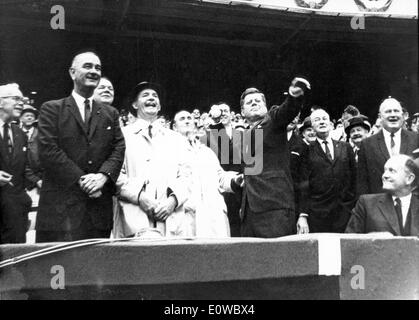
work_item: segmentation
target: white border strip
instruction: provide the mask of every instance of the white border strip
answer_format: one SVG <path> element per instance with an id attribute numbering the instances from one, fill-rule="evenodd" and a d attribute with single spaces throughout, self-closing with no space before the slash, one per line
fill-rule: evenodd
<path id="1" fill-rule="evenodd" d="M 328 276 L 341 275 L 341 244 L 339 235 L 329 234 L 318 234 L 318 258 L 319 260 L 318 267 L 319 265 L 318 274 Z"/>
<path id="2" fill-rule="evenodd" d="M 255 1 L 250 2 L 245 0 L 196 0 L 202 3 L 208 3 L 221 4 L 230 6 L 239 5 L 245 5 L 251 7 L 269 9 L 299 13 L 312 13 L 321 15 L 338 16 L 347 16 L 351 17 L 355 16 L 378 17 L 406 19 L 418 19 L 418 14 L 402 14 L 398 13 L 378 12 L 365 12 L 361 11 L 357 12 L 340 12 L 328 11 L 321 9 L 317 9 L 294 7 L 286 7 L 278 5 L 268 4 L 262 3 Z"/>

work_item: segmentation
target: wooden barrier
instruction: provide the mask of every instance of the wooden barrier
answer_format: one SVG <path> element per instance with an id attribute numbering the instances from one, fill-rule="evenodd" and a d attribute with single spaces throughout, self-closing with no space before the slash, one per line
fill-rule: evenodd
<path id="1" fill-rule="evenodd" d="M 71 250 L 53 254 L 0 269 L 0 299 L 214 299 L 218 300 L 231 299 L 419 299 L 419 239 L 395 237 L 387 238 L 365 235 L 312 234 L 274 239 L 237 238 L 217 240 L 204 239 L 184 240 L 150 240 L 105 244 Z M 0 245 L 0 261 L 54 245 L 52 244 L 31 245 Z M 64 285 L 64 289 L 53 289 L 58 284 Z"/>

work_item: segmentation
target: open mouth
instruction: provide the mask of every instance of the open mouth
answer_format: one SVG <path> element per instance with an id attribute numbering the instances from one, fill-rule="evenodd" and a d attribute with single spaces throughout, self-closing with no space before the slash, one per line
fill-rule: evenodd
<path id="1" fill-rule="evenodd" d="M 398 123 L 400 119 L 398 118 L 390 118 L 387 120 L 391 123 Z"/>
<path id="2" fill-rule="evenodd" d="M 156 103 L 154 102 L 146 102 L 145 105 L 145 107 L 154 107 L 152 108 L 156 107 Z"/>

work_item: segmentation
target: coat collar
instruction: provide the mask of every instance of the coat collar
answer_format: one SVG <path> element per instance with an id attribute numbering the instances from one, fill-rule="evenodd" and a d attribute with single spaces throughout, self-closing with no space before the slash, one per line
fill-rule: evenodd
<path id="1" fill-rule="evenodd" d="M 99 116 L 100 116 L 102 105 L 93 100 L 92 103 L 92 115 L 89 134 L 88 134 L 86 126 L 84 122 L 81 117 L 81 115 L 76 102 L 72 94 L 66 99 L 65 103 L 69 108 L 70 111 L 76 120 L 76 121 L 82 130 L 85 136 L 90 138 L 93 134 L 97 126 Z"/>
<path id="2" fill-rule="evenodd" d="M 415 192 L 412 195 L 411 203 L 410 207 L 411 221 L 411 235 L 419 237 L 419 193 Z"/>
<path id="3" fill-rule="evenodd" d="M 385 218 L 389 224 L 389 225 L 393 231 L 394 235 L 401 236 L 400 228 L 399 224 L 392 197 L 390 194 L 385 194 L 385 196 L 379 200 L 378 205 L 378 207 L 382 214 Z"/>
<path id="4" fill-rule="evenodd" d="M 384 135 L 383 131 L 384 129 L 381 130 L 376 134 L 378 142 L 378 146 L 381 152 L 381 153 L 385 160 L 388 160 L 390 157 L 390 155 L 388 151 L 387 147 L 385 143 Z"/>
<path id="5" fill-rule="evenodd" d="M 311 143 L 315 148 L 318 154 L 330 163 L 335 164 L 338 158 L 340 158 L 342 150 L 342 146 L 341 145 L 339 142 L 332 139 L 331 139 L 327 141 L 332 141 L 332 143 L 334 150 L 334 156 L 333 161 L 329 161 L 331 160 L 328 158 L 323 150 L 323 149 L 318 140 L 319 139 L 315 139 L 317 140 Z"/>

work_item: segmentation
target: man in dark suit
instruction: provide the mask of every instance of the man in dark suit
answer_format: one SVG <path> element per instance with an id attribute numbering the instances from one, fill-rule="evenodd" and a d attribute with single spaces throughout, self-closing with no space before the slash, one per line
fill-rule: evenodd
<path id="1" fill-rule="evenodd" d="M 255 88 L 249 88 L 241 95 L 241 102 L 242 114 L 252 126 L 243 133 L 244 147 L 243 157 L 246 164 L 244 170 L 245 180 L 243 192 L 243 197 L 241 210 L 243 218 L 242 225 L 242 237 L 255 237 L 272 238 L 295 234 L 295 215 L 293 187 L 289 164 L 289 152 L 287 144 L 287 134 L 286 127 L 296 116 L 302 108 L 304 95 L 310 88 L 309 82 L 302 78 L 294 78 L 288 92 L 289 94 L 283 104 L 279 106 L 273 106 L 268 112 L 264 94 Z M 254 158 L 250 157 L 254 153 Z"/>
<path id="2" fill-rule="evenodd" d="M 298 233 L 308 233 L 328 232 L 337 233 L 344 232 L 356 199 L 356 165 L 354 155 L 351 147 L 347 142 L 331 140 L 330 135 L 332 125 L 328 113 L 321 109 L 313 111 L 311 118 L 312 126 L 316 133 L 317 139 L 304 149 L 301 156 L 300 177 L 300 184 L 299 207 L 300 213 L 297 225 L 297 229 Z"/>
<path id="3" fill-rule="evenodd" d="M 39 114 L 38 110 L 30 105 L 26 105 L 23 109 L 20 119 L 21 127 L 22 131 L 26 134 L 28 141 L 28 146 L 27 150 L 28 156 L 28 164 L 26 172 L 27 180 L 27 189 L 32 191 L 35 187 L 40 191 L 42 184 L 42 173 L 43 171 L 39 159 L 38 136 L 38 129 L 35 124 Z"/>
<path id="4" fill-rule="evenodd" d="M 101 75 L 101 65 L 99 57 L 91 52 L 85 52 L 75 56 L 69 71 L 74 84 L 74 89 L 70 97 L 44 103 L 40 110 L 39 125 L 39 148 L 41 164 L 44 169 L 44 177 L 40 197 L 36 228 L 37 232 L 37 242 L 68 241 L 92 238 L 102 238 L 109 237 L 112 226 L 112 197 L 117 179 L 124 159 L 125 145 L 123 136 L 120 129 L 117 110 L 109 106 L 103 105 L 93 100 L 93 93 L 99 82 Z"/>
<path id="5" fill-rule="evenodd" d="M 209 115 L 215 123 L 209 126 L 209 131 L 200 139 L 202 143 L 206 144 L 217 156 L 224 171 L 229 171 L 242 172 L 241 156 L 242 136 L 241 131 L 234 129 L 231 122 L 231 114 L 229 105 L 223 102 L 218 102 L 212 106 Z M 240 237 L 241 233 L 241 224 L 239 211 L 241 206 L 241 199 L 242 195 L 239 189 L 234 193 L 224 193 L 223 196 L 227 206 L 227 211 L 230 227 L 230 232 L 232 237 Z"/>
<path id="6" fill-rule="evenodd" d="M 31 205 L 31 200 L 25 190 L 25 168 L 27 164 L 27 139 L 25 135 L 22 131 L 16 124 L 12 124 L 14 107 L 21 103 L 23 97 L 18 87 L 11 85 L 0 86 L 0 188 L 0 244 L 5 243 L 25 243 L 28 224 L 28 215 Z"/>
<path id="7" fill-rule="evenodd" d="M 382 193 L 382 183 L 381 179 L 385 162 L 393 155 L 402 154 L 412 155 L 412 152 L 419 147 L 419 136 L 415 133 L 402 129 L 404 122 L 403 112 L 400 104 L 395 98 L 389 98 L 384 100 L 380 107 L 380 113 L 382 128 L 378 133 L 362 141 L 359 152 L 358 161 L 358 167 L 357 190 L 358 195 L 378 193 Z"/>
<path id="8" fill-rule="evenodd" d="M 414 162 L 411 158 L 405 155 L 397 155 L 390 158 L 386 163 L 384 169 L 384 173 L 382 177 L 384 193 L 378 194 L 362 195 L 353 211 L 352 215 L 345 232 L 353 233 L 388 232 L 396 236 L 419 236 L 419 194 L 412 192 L 418 188 L 419 176 L 419 164 Z"/>

